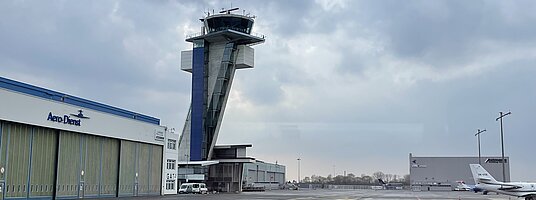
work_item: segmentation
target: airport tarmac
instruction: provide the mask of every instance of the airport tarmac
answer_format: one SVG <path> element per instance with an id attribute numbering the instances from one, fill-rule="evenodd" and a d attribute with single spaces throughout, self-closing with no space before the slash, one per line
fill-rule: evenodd
<path id="1" fill-rule="evenodd" d="M 203 200 L 207 199 L 230 200 L 240 199 L 247 200 L 321 200 L 325 199 L 336 200 L 387 200 L 400 199 L 429 200 L 457 199 L 476 200 L 498 200 L 517 199 L 519 198 L 493 194 L 483 195 L 480 193 L 451 191 L 439 192 L 415 192 L 404 190 L 301 190 L 297 191 L 283 190 L 273 190 L 275 191 L 255 192 L 246 192 L 237 194 L 233 193 L 209 194 L 186 194 L 170 195 L 155 197 L 138 197 L 134 198 L 130 197 L 127 199 L 140 200 L 158 199 L 167 200 L 184 200 L 188 199 Z"/>

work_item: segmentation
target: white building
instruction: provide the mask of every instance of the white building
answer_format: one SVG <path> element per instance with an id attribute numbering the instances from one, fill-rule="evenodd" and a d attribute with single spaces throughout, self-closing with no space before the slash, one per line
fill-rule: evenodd
<path id="1" fill-rule="evenodd" d="M 164 151 L 165 153 L 164 168 L 164 172 L 165 178 L 162 179 L 163 181 L 162 185 L 164 186 L 163 188 L 164 194 L 177 194 L 178 188 L 178 173 L 177 175 L 178 169 L 178 164 L 177 160 L 178 156 L 178 142 L 179 136 L 174 129 L 169 129 L 166 135 L 166 147 Z"/>
<path id="2" fill-rule="evenodd" d="M 178 140 L 178 135 L 174 133 L 168 134 L 167 128 L 160 125 L 160 120 L 156 118 L 38 87 L 0 77 L 0 198 L 8 199 L 23 198 L 57 199 L 66 198 L 94 198 L 128 196 L 161 195 L 168 192 L 165 187 L 169 180 L 176 179 L 176 170 L 165 168 L 168 160 L 177 159 L 177 149 L 167 149 L 168 141 Z"/>

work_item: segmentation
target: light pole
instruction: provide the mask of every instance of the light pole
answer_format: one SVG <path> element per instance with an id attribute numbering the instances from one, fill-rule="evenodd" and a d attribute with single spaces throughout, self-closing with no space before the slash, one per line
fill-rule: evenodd
<path id="1" fill-rule="evenodd" d="M 184 172 L 186 182 L 188 183 L 189 180 L 188 179 L 189 172 L 188 171 L 188 166 L 189 162 L 188 164 L 190 157 L 189 159 L 189 154 L 184 154 L 184 155 L 186 158 L 186 166 Z"/>
<path id="2" fill-rule="evenodd" d="M 275 173 L 279 174 L 279 167 L 277 159 L 275 163 L 276 169 L 276 173 L 275 172 L 274 174 L 275 178 L 274 176 L 274 180 L 279 184 L 280 184 L 279 180 L 277 180 L 277 176 L 275 174 L 277 174 Z"/>
<path id="3" fill-rule="evenodd" d="M 297 183 L 300 183 L 300 164 L 301 158 L 297 158 L 298 166 L 298 178 Z"/>
<path id="4" fill-rule="evenodd" d="M 502 156 L 502 161 L 501 159 L 502 164 L 503 180 L 503 182 L 506 182 L 505 175 L 505 163 L 504 152 L 503 129 L 503 117 L 504 117 L 511 114 L 511 112 L 510 112 L 503 114 L 503 112 L 499 112 L 500 115 L 497 119 L 496 117 L 496 121 L 499 121 L 500 119 L 500 126 L 501 138 Z"/>
<path id="5" fill-rule="evenodd" d="M 335 167 L 337 166 L 333 165 L 333 173 L 332 177 L 334 178 L 336 176 L 335 173 Z"/>
<path id="6" fill-rule="evenodd" d="M 269 190 L 271 190 L 272 186 L 272 181 L 273 175 L 271 175 L 268 173 L 269 177 L 270 175 L 269 185 Z M 272 170 L 272 165 L 269 165 L 270 171 L 270 172 L 274 172 Z"/>
<path id="7" fill-rule="evenodd" d="M 477 136 L 478 136 L 478 160 L 480 165 L 481 163 L 481 156 L 480 141 L 480 134 L 486 131 L 486 129 L 482 130 L 478 129 L 476 134 L 474 135 Z"/>

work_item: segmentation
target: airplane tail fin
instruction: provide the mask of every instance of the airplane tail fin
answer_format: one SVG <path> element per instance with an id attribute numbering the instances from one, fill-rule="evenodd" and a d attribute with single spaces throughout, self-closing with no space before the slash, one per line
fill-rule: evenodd
<path id="1" fill-rule="evenodd" d="M 484 169 L 480 164 L 470 164 L 471 171 L 475 182 L 475 184 L 484 183 L 493 183 L 497 182 L 491 174 Z"/>
<path id="2" fill-rule="evenodd" d="M 377 180 L 382 184 L 385 185 L 386 184 L 381 178 Z"/>

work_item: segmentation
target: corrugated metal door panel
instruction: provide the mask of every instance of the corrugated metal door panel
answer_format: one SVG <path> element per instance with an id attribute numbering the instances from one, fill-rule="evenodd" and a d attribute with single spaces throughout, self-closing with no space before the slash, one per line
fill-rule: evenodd
<path id="1" fill-rule="evenodd" d="M 115 196 L 116 192 L 117 182 L 118 177 L 119 179 L 118 172 L 119 148 L 119 141 L 115 139 L 107 138 L 103 138 L 103 142 L 102 149 L 103 153 L 102 156 L 102 172 L 101 183 L 100 188 L 101 186 L 100 192 L 101 196 Z"/>
<path id="2" fill-rule="evenodd" d="M 119 181 L 120 179 L 119 186 L 119 196 L 134 196 L 134 187 L 136 168 L 136 143 L 128 141 L 121 141 L 120 162 Z"/>
<path id="3" fill-rule="evenodd" d="M 80 162 L 80 167 L 78 170 L 79 178 L 77 190 L 79 198 L 83 198 L 85 195 L 85 185 L 84 181 L 86 176 L 86 161 L 87 153 L 87 135 L 76 133 L 75 134 L 80 137 L 80 154 L 79 158 Z M 82 176 L 82 171 L 84 172 Z"/>
<path id="4" fill-rule="evenodd" d="M 162 169 L 162 154 L 163 150 L 162 146 L 152 145 L 151 158 L 151 163 L 150 161 L 151 166 L 150 183 L 149 182 L 150 191 L 148 191 L 152 194 L 160 194 L 161 187 Z"/>
<path id="5" fill-rule="evenodd" d="M 98 196 L 99 188 L 100 169 L 101 155 L 101 150 L 102 150 L 101 146 L 102 138 L 97 136 L 85 135 L 86 147 L 85 169 L 84 178 L 84 197 L 93 197 Z"/>
<path id="6" fill-rule="evenodd" d="M 15 124 L 10 124 L 9 137 L 8 152 L 6 172 L 6 190 L 5 197 L 27 197 L 27 187 L 29 171 L 30 159 L 30 151 L 31 127 L 25 125 Z"/>
<path id="7" fill-rule="evenodd" d="M 52 197 L 53 193 L 54 175 L 54 170 L 56 155 L 56 145 L 57 135 L 54 130 L 51 129 L 35 127 L 32 142 L 32 161 L 30 183 L 30 197 Z"/>
<path id="8" fill-rule="evenodd" d="M 149 151 L 150 147 L 149 144 L 138 143 L 139 150 L 138 151 L 138 180 L 139 194 L 148 194 L 149 176 L 149 166 L 150 162 L 149 155 Z"/>
<path id="9" fill-rule="evenodd" d="M 6 164 L 7 151 L 8 143 L 8 127 L 7 123 L 3 122 L 0 122 L 1 123 L 0 138 L 1 142 L 0 140 L 0 167 L 3 167 L 5 170 Z M 5 173 L 0 173 L 0 180 L 5 180 Z M 5 190 L 5 185 L 4 188 Z"/>
<path id="10" fill-rule="evenodd" d="M 72 196 L 77 197 L 78 195 L 80 172 L 81 166 L 80 159 L 81 149 L 80 151 L 81 136 L 82 135 L 70 132 L 62 131 L 60 133 L 60 138 L 58 158 L 57 183 L 57 197 L 61 197 Z"/>
<path id="11" fill-rule="evenodd" d="M 4 167 L 4 163 L 2 158 L 4 157 L 3 144 L 2 145 L 3 139 L 3 133 L 2 135 L 3 129 L 3 123 L 4 122 L 0 121 L 0 168 L 2 168 Z M 3 173 L 0 173 L 0 200 L 3 200 L 4 194 L 4 188 Z"/>

